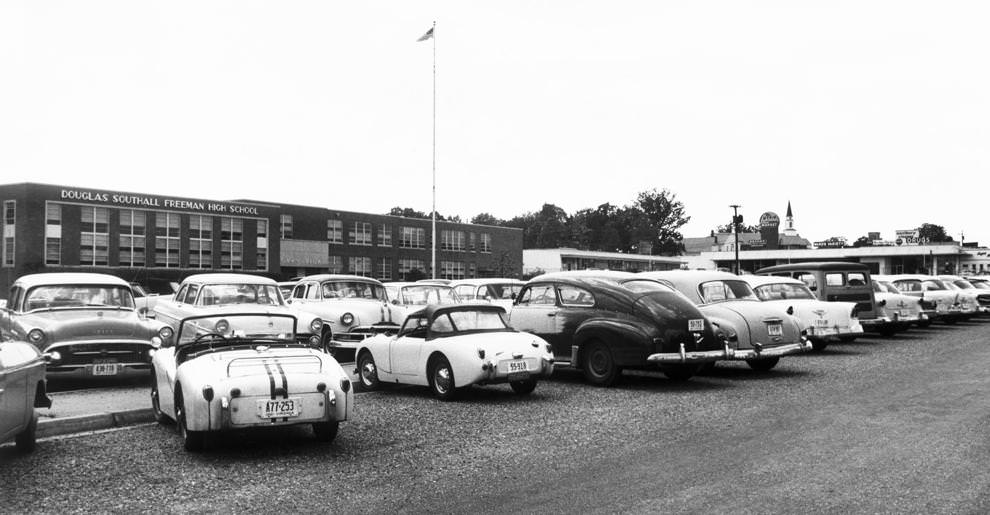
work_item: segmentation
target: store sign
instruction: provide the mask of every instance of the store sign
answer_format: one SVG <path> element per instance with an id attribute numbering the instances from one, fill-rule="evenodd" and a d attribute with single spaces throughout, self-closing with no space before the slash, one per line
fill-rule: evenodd
<path id="1" fill-rule="evenodd" d="M 846 245 L 844 240 L 826 240 L 824 241 L 814 242 L 814 246 L 817 248 L 842 248 Z"/>
<path id="2" fill-rule="evenodd" d="M 142 208 L 168 209 L 198 211 L 216 214 L 249 215 L 261 216 L 257 206 L 246 205 L 226 202 L 215 202 L 131 194 L 71 189 L 60 189 L 60 200 L 93 202 Z"/>
<path id="3" fill-rule="evenodd" d="M 770 212 L 766 212 L 761 215 L 760 219 L 759 224 L 761 228 L 769 228 L 778 227 L 780 223 L 779 217 L 776 213 Z"/>

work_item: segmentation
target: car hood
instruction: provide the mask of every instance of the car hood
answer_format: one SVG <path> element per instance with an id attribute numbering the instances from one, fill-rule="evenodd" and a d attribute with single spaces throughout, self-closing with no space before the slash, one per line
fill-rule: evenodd
<path id="1" fill-rule="evenodd" d="M 718 303 L 699 306 L 701 310 L 714 324 L 719 326 L 729 337 L 733 333 L 737 336 L 736 348 L 752 348 L 754 341 L 766 346 L 794 343 L 801 341 L 801 327 L 792 316 L 787 314 L 784 308 L 757 301 L 727 301 Z M 769 325 L 774 322 L 781 323 L 782 332 L 780 336 L 770 336 L 769 331 Z"/>

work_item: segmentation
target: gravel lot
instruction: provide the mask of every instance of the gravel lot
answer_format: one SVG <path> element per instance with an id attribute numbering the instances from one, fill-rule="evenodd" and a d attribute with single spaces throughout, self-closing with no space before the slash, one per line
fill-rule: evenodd
<path id="1" fill-rule="evenodd" d="M 435 402 L 425 389 L 405 387 L 357 395 L 355 415 L 332 445 L 317 444 L 305 428 L 228 435 L 202 455 L 186 454 L 173 428 L 152 425 L 40 442 L 35 454 L 20 457 L 8 446 L 0 449 L 0 512 L 135 512 L 325 511 L 355 513 L 390 512 L 780 512 L 961 513 L 990 511 L 990 438 L 989 321 L 915 330 L 893 338 L 871 337 L 829 347 L 824 353 L 786 358 L 770 373 L 757 373 L 740 363 L 721 364 L 712 373 L 678 384 L 659 374 L 626 375 L 616 388 L 589 387 L 573 372 L 559 373 L 528 397 L 516 397 L 507 386 L 475 388 L 453 403 Z"/>

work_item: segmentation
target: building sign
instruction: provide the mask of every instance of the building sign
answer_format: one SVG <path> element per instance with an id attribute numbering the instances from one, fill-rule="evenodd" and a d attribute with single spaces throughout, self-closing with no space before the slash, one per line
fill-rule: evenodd
<path id="1" fill-rule="evenodd" d="M 846 243 L 845 238 L 839 237 L 833 237 L 823 241 L 814 242 L 813 245 L 817 248 L 841 248 L 845 247 Z"/>
<path id="2" fill-rule="evenodd" d="M 752 240 L 744 242 L 741 242 L 741 245 L 745 245 L 745 246 L 757 248 L 761 248 L 766 246 L 766 240 L 759 239 L 761 240 Z"/>
<path id="3" fill-rule="evenodd" d="M 62 188 L 59 196 L 61 200 L 93 202 L 139 208 L 199 211 L 214 214 L 245 215 L 261 216 L 257 206 L 227 202 L 207 201 L 154 196 L 72 189 Z"/>
<path id="4" fill-rule="evenodd" d="M 766 212 L 761 215 L 759 223 L 761 228 L 768 228 L 779 227 L 780 222 L 780 218 L 776 213 L 770 212 Z"/>
<path id="5" fill-rule="evenodd" d="M 280 265 L 283 267 L 299 267 L 328 268 L 330 265 L 329 254 L 329 246 L 328 242 L 313 241 L 307 240 L 282 240 L 280 247 Z"/>

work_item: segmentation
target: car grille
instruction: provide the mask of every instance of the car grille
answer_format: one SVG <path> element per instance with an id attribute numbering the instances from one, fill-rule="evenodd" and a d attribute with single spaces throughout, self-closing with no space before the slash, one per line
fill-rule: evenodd
<path id="1" fill-rule="evenodd" d="M 60 347 L 56 349 L 61 355 L 60 365 L 77 365 L 90 364 L 97 360 L 112 360 L 119 363 L 147 363 L 150 359 L 148 352 L 150 345 L 142 345 L 123 343 L 101 343 L 103 344 L 73 345 Z"/>

